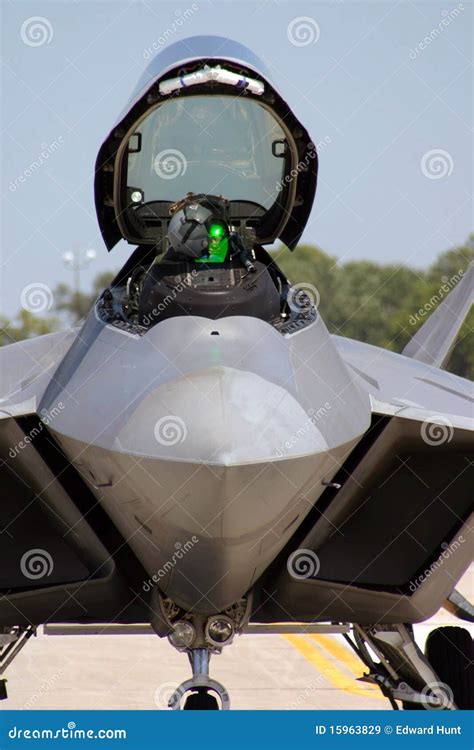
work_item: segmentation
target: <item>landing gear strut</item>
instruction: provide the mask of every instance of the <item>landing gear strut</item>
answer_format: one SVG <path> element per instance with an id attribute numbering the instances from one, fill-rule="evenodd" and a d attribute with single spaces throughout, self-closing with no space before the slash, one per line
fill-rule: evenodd
<path id="1" fill-rule="evenodd" d="M 16 626 L 0 628 L 0 700 L 4 700 L 8 697 L 6 684 L 7 680 L 3 676 L 7 668 L 16 657 L 32 636 L 36 634 L 36 628 L 31 625 L 26 626 Z"/>
<path id="2" fill-rule="evenodd" d="M 188 650 L 188 655 L 193 671 L 193 677 L 182 683 L 175 691 L 169 701 L 169 707 L 173 710 L 181 710 L 183 698 L 188 694 L 183 709 L 188 710 L 219 710 L 218 700 L 213 693 L 219 697 L 222 710 L 228 710 L 230 706 L 229 696 L 223 685 L 209 677 L 210 650 L 206 648 L 196 648 Z"/>
<path id="3" fill-rule="evenodd" d="M 397 701 L 401 702 L 405 710 L 419 709 L 432 710 L 456 710 L 457 706 L 450 685 L 440 681 L 440 676 L 435 672 L 431 663 L 422 653 L 415 642 L 411 626 L 399 625 L 385 625 L 362 626 L 353 624 L 353 640 L 346 634 L 346 639 L 362 661 L 369 667 L 369 673 L 360 679 L 377 685 L 394 709 L 398 709 Z M 464 661 L 469 664 L 469 658 Z"/>

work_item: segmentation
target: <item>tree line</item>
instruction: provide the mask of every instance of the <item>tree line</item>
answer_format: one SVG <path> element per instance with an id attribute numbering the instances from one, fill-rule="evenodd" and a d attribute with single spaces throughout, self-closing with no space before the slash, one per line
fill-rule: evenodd
<path id="1" fill-rule="evenodd" d="M 474 234 L 461 246 L 452 248 L 440 254 L 433 264 L 422 270 L 401 264 L 386 264 L 363 260 L 342 262 L 315 246 L 301 245 L 292 253 L 283 248 L 275 250 L 273 254 L 278 264 L 293 283 L 300 283 L 316 301 L 320 312 L 330 332 L 400 352 L 409 340 L 434 311 L 460 279 L 470 263 L 474 262 Z M 54 306 L 48 315 L 37 315 L 23 308 L 12 321 L 0 316 L 0 346 L 27 338 L 62 329 L 82 319 L 91 307 L 100 292 L 115 277 L 113 272 L 98 274 L 90 291 L 77 293 L 67 284 L 59 284 L 53 291 Z M 462 328 L 448 367 L 450 371 L 468 378 L 474 378 L 474 310 L 472 309 Z"/>

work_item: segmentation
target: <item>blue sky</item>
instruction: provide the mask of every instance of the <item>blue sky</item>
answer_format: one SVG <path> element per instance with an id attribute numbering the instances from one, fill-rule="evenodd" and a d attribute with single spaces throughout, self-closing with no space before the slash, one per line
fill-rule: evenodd
<path id="1" fill-rule="evenodd" d="M 40 282 L 52 287 L 60 281 L 72 281 L 61 257 L 66 251 L 94 249 L 98 257 L 82 275 L 85 289 L 99 271 L 119 269 L 132 249 L 124 241 L 108 255 L 98 230 L 93 199 L 93 169 L 98 146 L 110 129 L 149 59 L 149 51 L 194 34 L 214 34 L 232 37 L 252 48 L 272 69 L 274 79 L 317 143 L 325 142 L 320 154 L 320 178 L 316 201 L 303 240 L 347 260 L 365 258 L 382 262 L 400 262 L 422 267 L 432 262 L 438 253 L 465 240 L 472 229 L 473 166 L 472 162 L 473 48 L 472 4 L 465 2 L 307 2 L 198 0 L 194 2 L 117 1 L 21 2 L 17 0 L 2 0 L 1 107 L 2 191 L 1 236 L 2 262 L 0 314 L 14 315 L 20 307 L 21 292 L 25 285 Z"/>

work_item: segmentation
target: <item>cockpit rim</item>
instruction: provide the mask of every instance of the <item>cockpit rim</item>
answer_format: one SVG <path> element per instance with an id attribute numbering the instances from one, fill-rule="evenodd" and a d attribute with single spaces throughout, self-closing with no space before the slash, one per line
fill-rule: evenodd
<path id="1" fill-rule="evenodd" d="M 168 217 L 162 216 L 163 228 L 159 236 L 147 238 L 135 235 L 130 230 L 130 223 L 127 227 L 127 220 L 128 208 L 126 204 L 126 187 L 123 181 L 124 168 L 129 140 L 141 125 L 151 114 L 171 100 L 176 99 L 176 95 L 169 95 L 161 98 L 147 109 L 141 115 L 129 128 L 124 135 L 120 144 L 117 149 L 114 161 L 113 201 L 117 224 L 124 239 L 131 244 L 150 245 L 160 244 L 165 237 Z M 261 245 L 273 242 L 280 234 L 286 225 L 295 201 L 297 185 L 295 179 L 285 179 L 285 174 L 281 179 L 284 188 L 277 195 L 285 197 L 284 205 L 281 210 L 281 217 L 269 236 L 259 236 L 258 240 Z M 273 108 L 259 96 L 251 94 L 245 94 L 246 98 L 254 100 L 259 106 L 268 111 L 285 134 L 289 145 L 291 166 L 289 171 L 290 175 L 297 168 L 298 160 L 298 149 L 292 133 L 277 111 Z M 231 91 L 232 87 L 224 86 L 215 87 L 213 94 L 205 90 L 203 86 L 195 86 L 192 91 L 180 91 L 179 97 L 220 96 L 232 97 Z M 275 200 L 268 210 L 259 204 L 266 214 L 275 207 Z M 231 200 L 230 204 L 240 202 Z"/>

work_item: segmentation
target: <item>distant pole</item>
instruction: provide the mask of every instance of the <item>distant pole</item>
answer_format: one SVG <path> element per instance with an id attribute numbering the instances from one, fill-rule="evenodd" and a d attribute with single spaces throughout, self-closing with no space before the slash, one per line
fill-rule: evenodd
<path id="1" fill-rule="evenodd" d="M 70 269 L 73 273 L 74 301 L 78 318 L 80 317 L 80 293 L 81 271 L 88 267 L 95 258 L 97 253 L 92 248 L 85 251 L 76 250 L 66 252 L 63 255 L 63 261 L 66 267 Z"/>
<path id="2" fill-rule="evenodd" d="M 74 293 L 79 296 L 80 290 L 80 272 L 84 269 L 96 258 L 96 254 L 95 250 L 91 249 L 86 250 L 85 252 L 75 249 L 75 250 L 67 252 L 63 254 L 63 260 L 66 267 L 70 268 L 73 272 Z"/>

